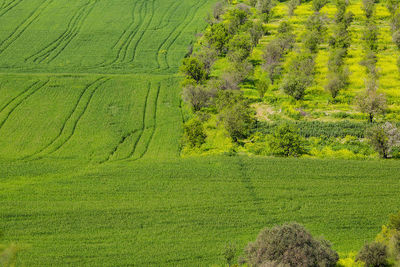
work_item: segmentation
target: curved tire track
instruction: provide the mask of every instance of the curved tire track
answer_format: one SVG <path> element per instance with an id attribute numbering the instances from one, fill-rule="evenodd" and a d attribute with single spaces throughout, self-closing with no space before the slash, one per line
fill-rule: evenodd
<path id="1" fill-rule="evenodd" d="M 44 82 L 37 81 L 27 88 L 24 92 L 20 94 L 16 97 L 4 107 L 2 108 L 1 112 L 5 111 L 7 112 L 5 117 L 0 123 L 0 131 L 7 120 L 8 120 L 11 115 L 15 110 L 17 108 L 30 97 L 35 93 L 46 85 L 48 84 L 49 80 L 48 80 Z"/>
<path id="2" fill-rule="evenodd" d="M 0 9 L 0 17 L 4 16 L 4 15 L 10 11 L 24 0 L 12 0 L 14 1 L 10 1 L 7 5 L 5 1 Z"/>
<path id="3" fill-rule="evenodd" d="M 44 48 L 39 51 L 33 55 L 25 59 L 26 62 L 32 59 L 34 63 L 44 63 L 42 62 L 50 63 L 57 58 L 72 41 L 79 33 L 85 22 L 87 18 L 97 3 L 97 0 L 93 1 L 90 1 L 79 8 L 73 16 L 69 22 L 67 28 L 59 37 Z"/>
<path id="4" fill-rule="evenodd" d="M 27 29 L 32 23 L 38 19 L 41 14 L 49 5 L 52 1 L 53 0 L 46 0 L 40 4 L 22 23 L 20 23 L 10 35 L 0 43 L 0 55 L 17 40 Z"/>
<path id="5" fill-rule="evenodd" d="M 25 158 L 30 158 L 34 157 L 37 158 L 41 158 L 46 155 L 56 152 L 58 150 L 69 141 L 74 134 L 78 123 L 85 113 L 93 97 L 93 96 L 100 87 L 110 79 L 108 78 L 102 77 L 87 85 L 80 95 L 78 100 L 75 104 L 71 112 L 66 119 L 63 124 L 57 136 L 48 144 L 37 152 Z"/>

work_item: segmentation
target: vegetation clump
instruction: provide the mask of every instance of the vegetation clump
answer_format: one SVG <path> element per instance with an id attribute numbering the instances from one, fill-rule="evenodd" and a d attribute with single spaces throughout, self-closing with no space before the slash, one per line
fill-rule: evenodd
<path id="1" fill-rule="evenodd" d="M 302 226 L 296 223 L 291 223 L 264 229 L 260 232 L 255 242 L 249 243 L 245 250 L 245 255 L 241 261 L 251 266 L 288 266 L 292 267 L 299 266 L 335 266 L 339 258 L 337 253 L 331 249 L 330 243 L 323 239 L 316 239 Z"/>

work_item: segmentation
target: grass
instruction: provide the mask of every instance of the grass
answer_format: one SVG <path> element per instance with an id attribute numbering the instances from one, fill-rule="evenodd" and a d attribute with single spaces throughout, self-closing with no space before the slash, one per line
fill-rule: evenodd
<path id="1" fill-rule="evenodd" d="M 125 265 L 184 266 L 222 264 L 222 250 L 226 242 L 233 241 L 241 248 L 254 239 L 261 228 L 289 221 L 301 222 L 316 235 L 325 235 L 342 254 L 358 250 L 365 241 L 373 239 L 390 212 L 396 212 L 400 203 L 398 198 L 400 165 L 395 161 L 356 161 L 209 156 L 179 158 L 179 144 L 183 117 L 180 100 L 177 70 L 195 34 L 205 28 L 204 18 L 214 1 L 130 0 L 101 1 L 97 0 L 0 0 L 0 229 L 4 231 L 4 242 L 16 242 L 26 248 L 19 255 L 18 264 L 22 266 L 58 266 L 69 265 L 106 266 Z M 299 7 L 293 20 L 301 22 L 300 14 L 310 14 L 309 8 Z M 223 142 L 226 136 L 216 136 Z M 285 10 L 281 4 L 277 10 Z"/>
<path id="2" fill-rule="evenodd" d="M 87 166 L 78 161 L 49 160 L 40 162 L 16 163 L 2 162 L 1 197 L 1 218 L 6 240 L 15 240 L 29 247 L 20 256 L 20 265 L 62 265 L 71 264 L 112 266 L 117 262 L 121 265 L 208 265 L 214 263 L 223 263 L 222 251 L 226 242 L 233 241 L 243 248 L 248 241 L 254 239 L 261 228 L 289 221 L 301 222 L 316 235 L 323 235 L 334 243 L 334 248 L 343 254 L 360 248 L 366 240 L 372 240 L 389 213 L 397 211 L 400 201 L 395 195 L 400 189 L 399 177 L 400 167 L 395 161 L 356 161 L 255 158 L 239 157 L 206 157 L 164 160 L 153 159 L 127 163 L 116 163 L 99 166 Z"/>

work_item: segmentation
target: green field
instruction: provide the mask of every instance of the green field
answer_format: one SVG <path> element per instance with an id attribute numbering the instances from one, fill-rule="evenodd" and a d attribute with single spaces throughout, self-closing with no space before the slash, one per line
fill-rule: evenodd
<path id="1" fill-rule="evenodd" d="M 0 230 L 5 233 L 0 243 L 18 242 L 23 249 L 18 258 L 20 266 L 133 266 L 199 266 L 223 263 L 222 251 L 226 242 L 236 242 L 240 248 L 255 238 L 261 228 L 289 221 L 303 223 L 314 235 L 324 235 L 342 255 L 358 250 L 366 240 L 372 240 L 390 213 L 397 211 L 400 205 L 400 164 L 396 161 L 356 161 L 297 159 L 237 156 L 180 157 L 180 141 L 183 117 L 181 107 L 178 69 L 191 41 L 205 26 L 204 18 L 215 1 L 170 0 L 0 0 Z"/>

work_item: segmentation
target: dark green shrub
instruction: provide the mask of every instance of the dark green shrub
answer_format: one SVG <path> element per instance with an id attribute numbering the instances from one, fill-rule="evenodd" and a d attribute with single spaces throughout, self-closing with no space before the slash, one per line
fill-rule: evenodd
<path id="1" fill-rule="evenodd" d="M 205 143 L 206 135 L 203 126 L 201 122 L 198 118 L 193 118 L 185 123 L 184 126 L 184 133 L 183 137 L 184 143 L 190 145 L 188 146 L 192 148 L 199 147 L 204 143 Z"/>
<path id="2" fill-rule="evenodd" d="M 299 156 L 305 153 L 302 142 L 303 141 L 298 133 L 298 130 L 291 125 L 287 124 L 281 124 L 275 131 L 268 142 L 272 155 L 288 157 L 291 156 Z"/>
<path id="3" fill-rule="evenodd" d="M 326 267 L 335 266 L 339 258 L 337 253 L 331 249 L 330 244 L 324 239 L 318 240 L 313 238 L 309 232 L 302 226 L 295 223 L 263 229 L 260 233 L 255 242 L 251 242 L 246 248 L 244 257 L 242 261 L 250 266 L 306 266 L 322 266 Z"/>
<path id="4" fill-rule="evenodd" d="M 400 48 L 400 30 L 395 31 L 392 35 L 392 39 L 394 43 L 395 43 L 399 50 Z"/>
<path id="5" fill-rule="evenodd" d="M 326 0 L 313 0 L 312 3 L 313 10 L 316 12 L 318 12 L 330 1 Z"/>
<path id="6" fill-rule="evenodd" d="M 363 7 L 362 8 L 364 12 L 367 19 L 369 19 L 373 16 L 375 9 L 375 0 L 363 0 L 362 3 L 363 3 Z"/>
<path id="7" fill-rule="evenodd" d="M 373 242 L 371 243 L 365 244 L 358 254 L 356 258 L 357 261 L 361 261 L 364 262 L 367 267 L 381 267 L 388 266 L 388 260 L 387 262 L 388 256 L 387 249 L 386 245 L 383 244 L 378 242 Z"/>
<path id="8" fill-rule="evenodd" d="M 226 45 L 228 41 L 230 36 L 226 27 L 222 23 L 218 23 L 210 26 L 207 30 L 204 35 L 205 40 L 207 41 L 209 45 L 213 47 L 220 53 L 224 53 L 225 51 Z"/>
<path id="9" fill-rule="evenodd" d="M 200 60 L 195 57 L 184 58 L 181 68 L 182 73 L 189 79 L 193 80 L 197 83 L 201 82 L 207 78 L 207 73 L 205 69 L 204 65 Z"/>
<path id="10" fill-rule="evenodd" d="M 319 45 L 321 42 L 322 41 L 321 36 L 316 30 L 312 30 L 314 31 L 306 32 L 305 36 L 304 34 L 304 38 L 303 42 L 305 47 L 312 53 L 317 53 L 318 51 Z"/>
<path id="11" fill-rule="evenodd" d="M 247 58 L 249 56 L 253 46 L 250 34 L 237 34 L 229 41 L 228 46 L 228 53 L 227 55 L 229 59 L 236 62 L 240 62 Z"/>

